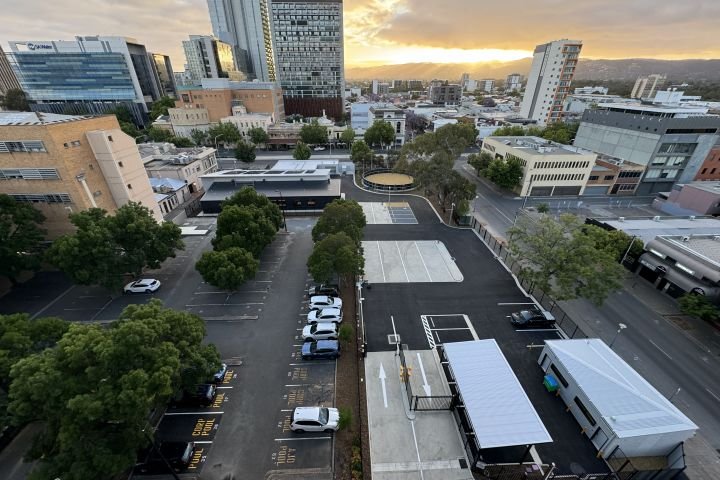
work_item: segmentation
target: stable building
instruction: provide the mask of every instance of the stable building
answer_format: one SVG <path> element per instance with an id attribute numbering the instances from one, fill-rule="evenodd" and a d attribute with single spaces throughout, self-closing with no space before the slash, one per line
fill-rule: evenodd
<path id="1" fill-rule="evenodd" d="M 546 383 L 555 385 L 557 394 L 581 426 L 583 432 L 598 450 L 598 455 L 606 459 L 616 471 L 623 470 L 613 463 L 613 458 L 631 462 L 637 470 L 684 470 L 682 444 L 696 433 L 698 427 L 600 339 L 571 339 L 567 340 L 547 340 L 538 360 L 539 365 L 546 374 Z"/>

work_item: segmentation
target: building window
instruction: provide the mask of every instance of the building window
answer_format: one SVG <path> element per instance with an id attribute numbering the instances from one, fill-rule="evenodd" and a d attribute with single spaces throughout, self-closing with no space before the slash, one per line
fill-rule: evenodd
<path id="1" fill-rule="evenodd" d="M 614 179 L 614 175 L 606 175 L 604 178 L 604 180 L 612 180 Z"/>
<path id="2" fill-rule="evenodd" d="M 130 189 L 132 189 L 132 185 L 131 184 L 127 184 L 127 188 Z"/>
<path id="3" fill-rule="evenodd" d="M 0 141 L 0 153 L 23 152 L 41 152 L 46 153 L 47 151 L 42 141 Z"/>
<path id="4" fill-rule="evenodd" d="M 596 426 L 596 421 L 587 409 L 583 403 L 578 397 L 574 397 L 574 403 L 576 404 L 587 420 L 592 426 Z"/>
<path id="5" fill-rule="evenodd" d="M 556 367 L 554 364 L 551 364 L 550 368 L 556 377 L 565 388 L 566 388 L 570 385 L 569 384 L 565 378 Z"/>
<path id="6" fill-rule="evenodd" d="M 108 137 L 108 141 L 112 142 L 114 141 L 112 136 L 109 135 Z"/>
<path id="7" fill-rule="evenodd" d="M 697 144 L 691 143 L 662 143 L 659 149 L 659 152 L 664 153 L 679 153 L 692 154 L 696 148 Z"/>
<path id="8" fill-rule="evenodd" d="M 714 174 L 716 170 L 716 168 L 712 168 L 710 172 L 710 174 Z"/>
<path id="9" fill-rule="evenodd" d="M 65 193 L 51 193 L 49 194 L 10 194 L 15 200 L 19 202 L 40 203 L 72 203 L 71 199 L 69 195 Z"/>
<path id="10" fill-rule="evenodd" d="M 57 169 L 51 168 L 21 168 L 19 169 L 0 169 L 0 180 L 18 179 L 29 180 L 56 180 L 60 179 Z"/>
<path id="11" fill-rule="evenodd" d="M 124 162 L 120 161 L 118 162 L 118 166 L 122 168 L 123 167 L 124 167 L 123 163 Z"/>

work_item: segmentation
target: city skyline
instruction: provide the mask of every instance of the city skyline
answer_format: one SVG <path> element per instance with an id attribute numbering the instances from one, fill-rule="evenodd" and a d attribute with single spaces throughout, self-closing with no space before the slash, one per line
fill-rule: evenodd
<path id="1" fill-rule="evenodd" d="M 720 13 L 720 3 L 691 0 L 680 5 L 668 2 L 663 5 L 644 0 L 628 4 L 619 0 L 607 0 L 600 4 L 563 5 L 561 10 L 559 0 L 550 0 L 541 3 L 522 0 L 510 10 L 501 4 L 486 4 L 472 0 L 456 0 L 440 3 L 427 0 L 344 0 L 345 62 L 347 67 L 424 62 L 437 63 L 461 63 L 516 60 L 531 57 L 535 44 L 563 38 L 581 38 L 586 46 L 583 52 L 583 58 L 661 58 L 665 59 L 720 58 L 720 48 L 707 43 L 714 20 Z M 59 0 L 50 4 L 36 0 L 8 0 L 3 11 L 4 26 L 0 41 L 4 48 L 10 40 L 70 39 L 78 35 L 122 35 L 136 38 L 152 51 L 170 55 L 175 69 L 180 71 L 184 62 L 182 42 L 189 34 L 211 34 L 212 30 L 206 0 L 166 0 L 150 3 L 134 0 L 118 4 L 103 0 L 92 0 L 81 4 L 76 0 Z"/>

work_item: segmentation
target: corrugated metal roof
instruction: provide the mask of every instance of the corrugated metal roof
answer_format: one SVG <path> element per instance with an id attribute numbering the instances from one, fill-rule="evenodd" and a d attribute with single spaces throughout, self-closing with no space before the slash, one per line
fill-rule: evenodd
<path id="1" fill-rule="evenodd" d="M 570 340 L 547 340 L 546 344 L 572 378 L 567 380 L 579 387 L 618 437 L 622 438 L 682 431 L 695 431 L 698 427 L 613 351 L 601 339 L 572 339 Z"/>
<path id="2" fill-rule="evenodd" d="M 552 442 L 552 439 L 515 375 L 495 340 L 487 340 L 447 343 L 443 345 L 477 439 L 481 448 L 491 448 Z"/>

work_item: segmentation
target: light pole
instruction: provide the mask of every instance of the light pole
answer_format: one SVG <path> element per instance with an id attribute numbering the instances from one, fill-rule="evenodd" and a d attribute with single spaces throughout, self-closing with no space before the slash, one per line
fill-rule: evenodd
<path id="1" fill-rule="evenodd" d="M 451 203 L 451 207 L 449 223 L 452 224 L 453 216 L 453 212 L 455 207 L 455 203 Z"/>
<path id="2" fill-rule="evenodd" d="M 672 400 L 678 393 L 680 393 L 681 389 L 679 386 L 676 391 L 668 398 L 669 401 L 673 401 Z"/>
<path id="3" fill-rule="evenodd" d="M 620 262 L 621 265 L 625 263 L 624 262 L 631 249 L 634 242 L 638 237 L 637 236 L 633 236 L 631 241 Z"/>
<path id="4" fill-rule="evenodd" d="M 623 324 L 624 323 L 619 323 L 618 325 L 618 329 L 615 334 L 612 340 L 609 345 L 609 348 L 613 348 L 612 347 L 616 340 L 618 336 L 621 331 L 627 328 L 627 325 Z"/>
<path id="5" fill-rule="evenodd" d="M 286 219 L 285 210 L 285 204 L 283 196 L 280 190 L 275 190 L 275 192 L 279 194 L 281 199 L 281 212 L 282 212 L 284 228 L 286 233 L 288 232 Z"/>
<path id="6" fill-rule="evenodd" d="M 215 146 L 216 151 L 217 153 L 218 149 L 217 139 L 223 136 L 222 134 L 221 134 L 214 137 L 214 141 L 213 142 Z"/>

